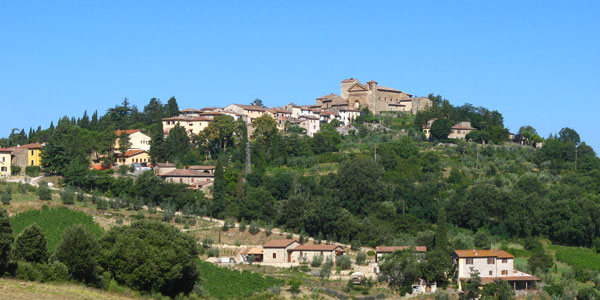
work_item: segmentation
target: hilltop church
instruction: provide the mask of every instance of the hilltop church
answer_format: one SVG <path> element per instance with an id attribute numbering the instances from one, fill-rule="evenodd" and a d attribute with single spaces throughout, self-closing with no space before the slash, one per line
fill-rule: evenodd
<path id="1" fill-rule="evenodd" d="M 324 109 L 351 109 L 360 110 L 367 107 L 373 112 L 377 113 L 389 111 L 396 112 L 408 112 L 415 114 L 419 111 L 431 106 L 431 102 L 428 98 L 422 97 L 414 97 L 412 95 L 393 88 L 381 86 L 375 81 L 369 81 L 366 85 L 362 83 L 357 79 L 350 78 L 341 81 L 341 96 L 332 93 L 316 99 L 316 105 Z"/>

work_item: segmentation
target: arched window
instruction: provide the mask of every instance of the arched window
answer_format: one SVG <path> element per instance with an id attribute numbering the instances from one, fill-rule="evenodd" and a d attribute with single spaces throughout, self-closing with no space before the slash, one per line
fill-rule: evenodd
<path id="1" fill-rule="evenodd" d="M 273 259 L 276 259 L 276 253 L 273 253 Z"/>

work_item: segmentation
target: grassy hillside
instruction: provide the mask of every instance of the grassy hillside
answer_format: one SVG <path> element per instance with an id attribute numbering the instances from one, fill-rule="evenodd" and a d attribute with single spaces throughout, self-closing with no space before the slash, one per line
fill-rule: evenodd
<path id="1" fill-rule="evenodd" d="M 62 207 L 55 208 L 44 208 L 40 210 L 29 210 L 12 217 L 11 222 L 15 236 L 22 232 L 24 228 L 36 222 L 42 229 L 46 235 L 48 250 L 53 252 L 61 239 L 63 231 L 71 225 L 80 224 L 84 225 L 88 231 L 96 236 L 100 236 L 103 231 L 99 225 L 93 221 L 92 217 L 82 212 Z"/>
<path id="2" fill-rule="evenodd" d="M 557 261 L 562 262 L 569 265 L 579 267 L 596 271 L 600 271 L 600 254 L 596 253 L 593 249 L 578 247 L 572 247 L 555 245 L 551 245 L 547 248 L 554 252 Z"/>
<path id="3" fill-rule="evenodd" d="M 69 300 L 90 299 L 113 300 L 142 299 L 133 295 L 120 295 L 86 287 L 82 285 L 68 284 L 48 284 L 44 283 L 30 282 L 0 278 L 0 299 L 25 300 L 34 300 L 38 299 L 51 300 Z"/>
<path id="4" fill-rule="evenodd" d="M 283 285 L 284 281 L 271 277 L 265 276 L 245 270 L 241 272 L 240 271 L 219 267 L 207 262 L 199 261 L 198 264 L 199 275 L 203 282 L 205 288 L 208 292 L 210 296 L 220 299 L 229 299 L 233 298 L 240 299 L 265 290 L 271 287 Z"/>

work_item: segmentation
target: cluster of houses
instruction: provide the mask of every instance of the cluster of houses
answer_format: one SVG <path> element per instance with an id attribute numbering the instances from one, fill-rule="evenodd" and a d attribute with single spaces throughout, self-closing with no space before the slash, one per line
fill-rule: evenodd
<path id="1" fill-rule="evenodd" d="M 13 166 L 19 166 L 19 175 L 25 174 L 25 172 L 27 167 L 41 167 L 42 163 L 41 154 L 41 150 L 44 146 L 44 144 L 36 143 L 21 145 L 14 147 L 4 148 L 0 148 L 0 178 L 5 177 L 10 177 L 13 170 Z"/>
<path id="2" fill-rule="evenodd" d="M 473 250 L 455 250 L 452 254 L 452 262 L 454 269 L 452 276 L 458 287 L 458 291 L 462 291 L 463 283 L 470 280 L 473 271 L 478 271 L 482 284 L 486 285 L 498 279 L 507 281 L 514 290 L 528 290 L 535 289 L 540 279 L 535 276 L 514 269 L 514 256 L 503 250 Z M 332 244 L 302 244 L 296 240 L 290 239 L 278 239 L 265 242 L 262 247 L 250 247 L 240 252 L 241 261 L 281 267 L 289 267 L 311 262 L 315 256 L 322 256 L 323 261 L 330 259 L 335 261 L 337 257 L 348 254 L 343 246 Z M 378 265 L 386 256 L 397 251 L 412 249 L 419 260 L 424 259 L 428 248 L 424 246 L 411 247 L 407 246 L 378 246 L 375 250 L 375 262 L 370 265 L 373 274 L 377 276 L 381 272 Z M 413 294 L 435 293 L 437 287 L 435 282 L 429 282 L 424 279 L 419 279 L 413 286 Z"/>

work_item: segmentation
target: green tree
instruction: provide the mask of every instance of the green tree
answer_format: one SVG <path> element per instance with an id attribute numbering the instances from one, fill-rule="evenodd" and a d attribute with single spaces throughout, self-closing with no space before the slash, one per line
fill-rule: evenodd
<path id="1" fill-rule="evenodd" d="M 99 262 L 103 269 L 110 273 L 117 282 L 136 290 L 154 293 L 159 292 L 170 297 L 174 297 L 181 293 L 187 294 L 191 291 L 198 278 L 196 267 L 196 261 L 198 253 L 198 249 L 194 238 L 181 232 L 173 226 L 159 222 L 139 221 L 129 226 L 120 226 L 111 228 L 99 241 L 101 250 Z"/>
<path id="2" fill-rule="evenodd" d="M 490 237 L 488 233 L 482 230 L 480 230 L 475 234 L 474 239 L 474 246 L 478 249 L 490 249 L 491 247 L 491 242 Z"/>
<path id="3" fill-rule="evenodd" d="M 434 244 L 435 249 L 444 252 L 448 252 L 448 248 L 447 225 L 446 211 L 443 207 L 439 209 L 435 239 Z"/>
<path id="4" fill-rule="evenodd" d="M 179 162 L 183 161 L 184 157 L 188 152 L 191 148 L 190 140 L 186 131 L 186 129 L 178 124 L 171 129 L 167 138 L 165 142 L 165 146 L 167 151 L 167 159 L 171 161 Z"/>
<path id="5" fill-rule="evenodd" d="M 484 286 L 481 292 L 481 300 L 508 300 L 515 299 L 515 293 L 513 289 L 507 281 L 499 279 L 497 279 L 490 283 Z"/>
<path id="6" fill-rule="evenodd" d="M 4 274 L 7 270 L 8 265 L 10 257 L 12 242 L 13 244 L 13 232 L 8 213 L 3 207 L 0 207 L 0 274 Z"/>
<path id="7" fill-rule="evenodd" d="M 211 212 L 213 216 L 217 216 L 225 210 L 227 198 L 227 183 L 224 176 L 224 172 L 223 165 L 224 163 L 222 158 L 217 160 L 217 163 L 215 167 L 215 173 L 213 187 L 213 198 L 211 208 Z"/>
<path id="8" fill-rule="evenodd" d="M 251 102 L 251 105 L 262 107 L 264 107 L 263 101 L 261 99 L 257 98 L 255 99 Z"/>
<path id="9" fill-rule="evenodd" d="M 167 117 L 171 117 L 176 116 L 179 114 L 179 108 L 176 100 L 175 97 L 171 97 L 165 106 L 164 110 L 166 114 L 165 116 Z"/>
<path id="10" fill-rule="evenodd" d="M 18 259 L 36 263 L 42 263 L 46 262 L 48 258 L 48 254 L 45 235 L 40 227 L 35 223 L 25 228 L 17 237 L 15 243 L 14 256 Z"/>
<path id="11" fill-rule="evenodd" d="M 6 190 L 0 193 L 0 201 L 5 205 L 9 205 L 12 199 L 12 193 L 10 190 Z"/>
<path id="12" fill-rule="evenodd" d="M 451 127 L 453 126 L 449 120 L 445 119 L 439 119 L 435 121 L 434 121 L 432 125 L 431 126 L 431 131 L 430 133 L 432 137 L 436 140 L 443 140 L 448 138 L 448 136 L 451 132 Z"/>
<path id="13" fill-rule="evenodd" d="M 581 141 L 579 134 L 574 130 L 568 127 L 567 127 L 560 129 L 558 140 L 559 140 L 565 143 L 569 143 L 574 145 L 577 146 Z"/>
<path id="14" fill-rule="evenodd" d="M 534 273 L 538 270 L 545 272 L 549 270 L 554 264 L 552 255 L 547 253 L 543 249 L 539 249 L 531 254 L 528 260 L 528 264 L 532 272 Z"/>
<path id="15" fill-rule="evenodd" d="M 451 256 L 447 252 L 440 249 L 434 249 L 436 250 L 426 252 L 425 259 L 421 264 L 421 277 L 430 282 L 435 282 L 439 286 L 445 286 L 448 282 L 448 274 L 451 274 L 452 266 Z"/>
<path id="16" fill-rule="evenodd" d="M 252 122 L 252 126 L 255 128 L 254 135 L 256 141 L 262 145 L 267 149 L 271 146 L 275 137 L 278 133 L 277 124 L 276 120 L 266 114 L 257 118 Z"/>
<path id="17" fill-rule="evenodd" d="M 80 225 L 74 225 L 65 229 L 63 233 L 62 238 L 56 249 L 55 256 L 59 261 L 65 264 L 68 268 L 69 272 L 74 279 L 87 282 L 92 282 L 96 280 L 98 262 L 97 261 L 99 250 L 98 243 L 94 236 L 88 232 L 84 226 Z"/>
<path id="18" fill-rule="evenodd" d="M 421 275 L 421 268 L 413 250 L 403 250 L 401 251 L 397 251 L 385 257 L 380 265 L 382 275 L 386 278 L 390 288 L 399 292 L 403 296 L 408 293 L 412 293 L 412 285 L 418 280 Z"/>
<path id="19" fill-rule="evenodd" d="M 460 300 L 465 300 L 478 299 L 480 295 L 481 279 L 479 271 L 477 269 L 471 268 L 470 273 L 470 279 L 463 283 L 464 288 L 463 289 L 464 293 L 460 294 Z"/>
<path id="20" fill-rule="evenodd" d="M 383 187 L 381 179 L 383 175 L 383 168 L 370 158 L 358 158 L 346 160 L 340 167 L 336 179 L 335 187 L 338 191 L 339 198 L 341 199 L 343 205 L 352 213 L 357 213 L 365 211 L 369 206 L 383 199 Z"/>
<path id="21" fill-rule="evenodd" d="M 118 150 L 122 153 L 124 153 L 128 151 L 128 150 L 131 146 L 131 144 L 129 136 L 126 132 L 127 131 L 121 131 L 120 135 L 118 137 L 118 143 L 119 147 Z"/>

